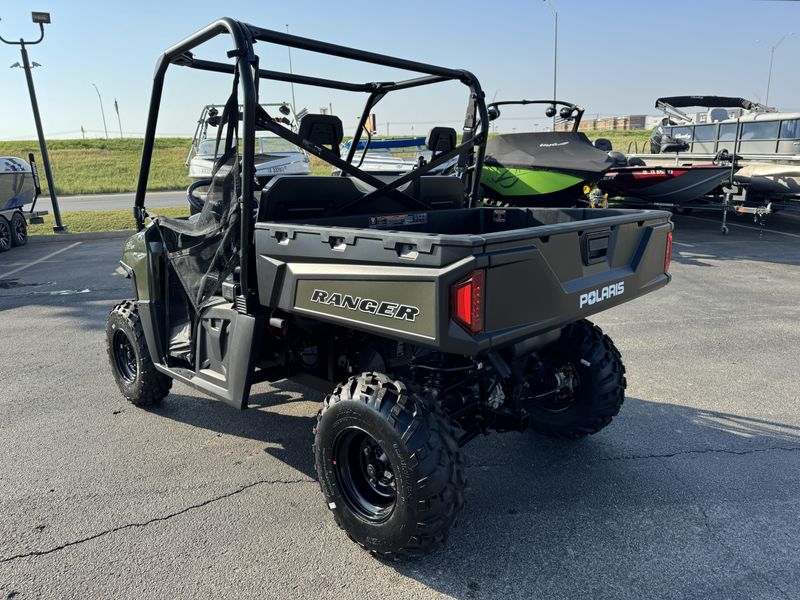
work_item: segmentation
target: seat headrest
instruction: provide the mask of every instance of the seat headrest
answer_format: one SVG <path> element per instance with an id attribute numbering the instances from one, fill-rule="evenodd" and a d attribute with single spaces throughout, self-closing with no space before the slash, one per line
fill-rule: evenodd
<path id="1" fill-rule="evenodd" d="M 426 147 L 435 155 L 447 152 L 455 148 L 457 141 L 457 134 L 455 128 L 443 127 L 433 127 L 429 132 L 426 141 Z"/>
<path id="2" fill-rule="evenodd" d="M 343 139 L 343 128 L 341 120 L 337 117 L 332 115 L 316 114 L 307 114 L 301 119 L 298 134 L 302 138 L 307 140 L 312 143 L 322 146 L 330 146 L 337 150 Z"/>
<path id="3" fill-rule="evenodd" d="M 612 142 L 605 138 L 598 138 L 593 141 L 593 146 L 598 149 L 603 151 L 610 152 L 613 150 Z"/>

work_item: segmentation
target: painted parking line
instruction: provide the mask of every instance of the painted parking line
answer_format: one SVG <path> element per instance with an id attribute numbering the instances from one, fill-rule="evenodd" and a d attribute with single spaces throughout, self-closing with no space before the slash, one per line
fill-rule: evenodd
<path id="1" fill-rule="evenodd" d="M 30 267 L 45 261 L 55 256 L 82 244 L 83 243 L 79 241 L 74 243 L 53 252 L 45 256 L 30 262 L 17 268 L 2 274 L 0 274 L 0 278 L 6 278 L 11 275 L 18 273 Z"/>
<path id="2" fill-rule="evenodd" d="M 791 233 L 785 232 L 764 228 L 750 226 L 727 222 L 728 226 L 738 227 L 755 231 L 771 233 L 800 239 L 800 235 Z M 685 218 L 695 219 L 693 220 L 703 221 L 720 225 L 720 221 L 693 216 L 685 216 Z"/>

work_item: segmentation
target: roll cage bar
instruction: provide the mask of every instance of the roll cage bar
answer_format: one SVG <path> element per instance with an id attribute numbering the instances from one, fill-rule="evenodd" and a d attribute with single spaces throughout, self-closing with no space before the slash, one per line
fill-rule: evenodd
<path id="1" fill-rule="evenodd" d="M 558 112 L 562 120 L 569 121 L 573 121 L 573 132 L 577 132 L 585 109 L 573 103 L 557 100 L 522 100 L 493 102 L 487 105 L 487 109 L 490 120 L 496 120 L 500 115 L 499 106 L 510 105 L 519 105 L 544 104 L 549 106 L 546 116 L 551 117 L 555 116 L 555 109 L 556 105 L 564 107 Z"/>
<path id="2" fill-rule="evenodd" d="M 466 70 L 451 69 L 347 47 L 262 28 L 229 18 L 222 18 L 200 30 L 165 51 L 157 60 L 145 134 L 133 212 L 138 231 L 144 228 L 145 199 L 164 81 L 167 69 L 171 65 L 227 74 L 238 74 L 242 95 L 242 175 L 241 195 L 238 199 L 241 211 L 240 285 L 247 297 L 253 293 L 249 283 L 253 266 L 250 259 L 253 237 L 255 166 L 253 161 L 256 128 L 268 130 L 328 162 L 347 174 L 363 181 L 376 189 L 357 200 L 361 202 L 382 194 L 421 204 L 418 200 L 398 190 L 405 183 L 428 172 L 458 155 L 457 173 L 469 185 L 469 205 L 474 206 L 479 196 L 480 177 L 488 134 L 488 115 L 483 91 L 477 78 Z M 471 91 L 464 123 L 462 141 L 450 150 L 434 156 L 431 161 L 388 184 L 350 164 L 371 108 L 387 93 L 451 80 L 463 82 Z M 295 133 L 275 123 L 258 103 L 258 84 L 261 79 L 308 85 L 369 94 L 346 162 L 333 152 L 302 138 Z M 271 70 L 261 68 L 253 45 L 259 41 L 419 73 L 419 77 L 398 81 L 354 83 Z M 236 58 L 236 65 L 195 58 L 191 50 L 225 33 L 229 36 L 235 48 L 227 52 L 228 58 Z"/>

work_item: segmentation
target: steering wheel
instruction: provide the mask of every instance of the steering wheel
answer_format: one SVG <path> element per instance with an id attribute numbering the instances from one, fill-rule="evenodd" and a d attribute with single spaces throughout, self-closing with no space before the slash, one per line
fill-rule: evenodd
<path id="1" fill-rule="evenodd" d="M 190 206 L 190 214 L 193 215 L 200 213 L 205 203 L 205 197 L 204 199 L 195 194 L 197 190 L 202 187 L 207 187 L 211 185 L 213 179 L 204 179 L 193 182 L 187 189 L 188 202 Z"/>

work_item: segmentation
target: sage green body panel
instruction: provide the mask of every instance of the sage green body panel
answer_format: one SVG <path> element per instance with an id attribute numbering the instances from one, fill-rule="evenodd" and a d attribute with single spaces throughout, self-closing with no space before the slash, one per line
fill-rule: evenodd
<path id="1" fill-rule="evenodd" d="M 150 275 L 148 267 L 149 260 L 148 260 L 146 236 L 147 228 L 129 237 L 124 244 L 121 262 L 132 273 L 137 294 L 137 299 L 141 301 L 150 301 L 152 297 L 150 286 Z"/>
<path id="2" fill-rule="evenodd" d="M 315 315 L 331 317 L 350 323 L 354 322 L 388 331 L 410 334 L 435 340 L 437 328 L 435 309 L 436 305 L 436 286 L 434 281 L 361 280 L 343 280 L 299 279 L 297 283 L 294 304 L 294 311 Z M 383 305 L 387 314 L 381 315 L 355 307 L 342 306 L 343 298 L 349 299 L 351 306 L 359 305 L 368 309 L 375 309 Z M 420 311 L 410 319 L 408 312 L 395 315 L 401 307 L 412 307 Z M 324 294 L 328 296 L 322 301 L 313 301 L 315 291 L 320 298 Z"/>

